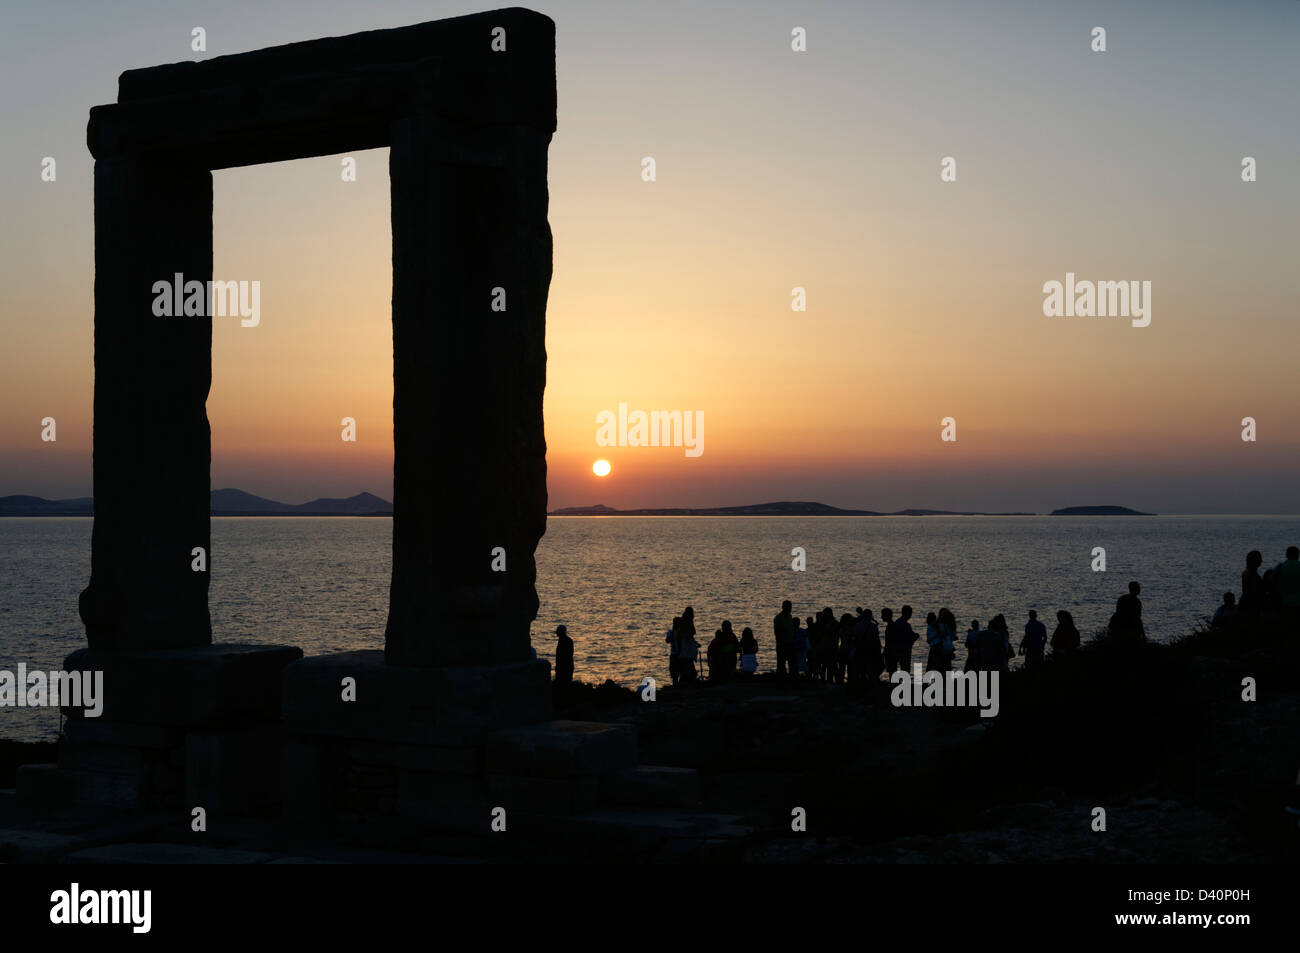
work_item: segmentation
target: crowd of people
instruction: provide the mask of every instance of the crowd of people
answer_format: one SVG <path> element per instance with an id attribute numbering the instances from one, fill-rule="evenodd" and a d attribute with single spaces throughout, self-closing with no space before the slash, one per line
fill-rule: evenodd
<path id="1" fill-rule="evenodd" d="M 1211 618 L 1212 627 L 1221 628 L 1233 625 L 1243 618 L 1280 617 L 1292 623 L 1300 623 L 1300 547 L 1290 546 L 1286 551 L 1286 558 L 1274 568 L 1260 572 L 1264 559 L 1260 551 L 1253 550 L 1247 554 L 1245 568 L 1241 574 L 1241 593 L 1239 598 L 1233 591 L 1224 592 L 1223 601 Z"/>
<path id="2" fill-rule="evenodd" d="M 959 635 L 955 614 L 946 607 L 927 614 L 923 634 L 913 627 L 913 608 L 904 604 L 896 615 L 891 608 L 881 608 L 879 620 L 864 607 L 837 617 L 830 606 L 800 621 L 788 599 L 773 620 L 772 636 L 777 675 L 788 680 L 800 679 L 856 685 L 899 671 L 909 672 L 920 648 L 926 671 L 948 672 L 953 667 Z M 738 637 L 730 620 L 724 620 L 704 647 L 697 632 L 694 609 L 688 605 L 673 621 L 664 638 L 669 647 L 671 680 L 674 685 L 747 678 L 759 671 L 760 643 L 752 628 L 745 626 Z M 1049 637 L 1047 626 L 1030 608 L 1019 643 L 1015 645 L 1005 615 L 994 615 L 983 628 L 977 619 L 960 636 L 965 649 L 964 671 L 1009 671 L 1009 662 L 1019 654 L 1031 670 L 1050 657 L 1065 658 L 1080 650 L 1081 636 L 1069 610 L 1056 611 L 1056 625 Z M 1215 627 L 1231 626 L 1242 619 L 1280 617 L 1300 628 L 1300 548 L 1290 546 L 1283 562 L 1261 574 L 1263 555 L 1256 549 L 1247 555 L 1240 597 L 1229 591 L 1210 623 Z M 1118 599 L 1106 633 L 1118 645 L 1138 645 L 1146 641 L 1139 582 L 1133 581 Z M 572 682 L 574 644 L 563 624 L 557 628 L 556 680 L 565 684 Z"/>
<path id="3" fill-rule="evenodd" d="M 816 681 L 853 685 L 877 680 L 884 674 L 911 670 L 922 635 L 912 626 L 913 607 L 904 604 L 896 615 L 891 608 L 882 608 L 878 621 L 870 609 L 858 608 L 837 618 L 831 607 L 800 621 L 787 599 L 772 623 L 777 675 L 787 679 L 807 678 Z M 746 677 L 759 671 L 759 643 L 751 627 L 744 627 L 738 637 L 730 620 L 724 620 L 703 650 L 698 639 L 693 608 L 689 606 L 674 620 L 665 637 L 670 656 L 670 674 L 673 684 L 688 684 L 706 677 L 713 682 Z M 1065 656 L 1078 650 L 1082 639 L 1068 610 L 1057 612 L 1057 626 L 1049 639 L 1046 625 L 1030 609 L 1023 636 L 1014 648 L 1005 616 L 998 614 L 983 629 L 976 619 L 964 633 L 965 671 L 1008 671 L 1008 663 L 1019 652 L 1030 667 L 1044 662 L 1049 645 L 1053 656 Z M 924 633 L 926 670 L 950 671 L 957 651 L 958 623 L 952 611 L 945 608 L 927 614 Z"/>

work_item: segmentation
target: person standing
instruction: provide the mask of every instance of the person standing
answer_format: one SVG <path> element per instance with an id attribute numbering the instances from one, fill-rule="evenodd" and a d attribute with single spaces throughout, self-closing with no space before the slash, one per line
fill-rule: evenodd
<path id="1" fill-rule="evenodd" d="M 793 681 L 797 680 L 798 670 L 795 649 L 795 632 L 797 624 L 792 614 L 792 604 L 789 599 L 782 602 L 782 611 L 774 617 L 773 624 L 777 658 L 777 673 L 779 677 L 788 678 Z"/>
<path id="2" fill-rule="evenodd" d="M 978 655 L 981 632 L 979 620 L 972 620 L 970 629 L 965 634 L 966 659 L 962 671 L 968 672 L 981 670 Z"/>
<path id="3" fill-rule="evenodd" d="M 681 617 L 674 617 L 670 628 L 667 633 L 665 641 L 670 647 L 670 678 L 673 685 L 677 685 L 680 677 L 679 653 L 678 640 L 682 622 Z"/>
<path id="4" fill-rule="evenodd" d="M 913 644 L 920 638 L 913 630 L 909 621 L 913 613 L 911 605 L 903 605 L 900 610 L 899 617 L 890 624 L 885 633 L 886 651 L 888 656 L 887 669 L 892 674 L 896 667 L 905 672 L 910 671 Z"/>
<path id="5" fill-rule="evenodd" d="M 1065 610 L 1058 610 L 1057 615 L 1058 624 L 1052 635 L 1051 644 L 1053 658 L 1065 658 L 1072 657 L 1078 652 L 1081 642 L 1081 636 L 1073 621 L 1071 613 Z"/>
<path id="6" fill-rule="evenodd" d="M 1263 581 L 1259 571 L 1263 560 L 1261 551 L 1253 550 L 1246 555 L 1246 566 L 1241 575 L 1242 592 L 1238 604 L 1238 611 L 1243 615 L 1253 616 L 1259 614 L 1261 607 L 1263 587 Z"/>
<path id="7" fill-rule="evenodd" d="M 1300 548 L 1293 545 L 1286 550 L 1286 559 L 1273 569 L 1273 584 L 1277 605 L 1284 621 L 1289 626 L 1294 627 L 1300 624 Z"/>
<path id="8" fill-rule="evenodd" d="M 1024 635 L 1020 643 L 1019 652 L 1025 659 L 1025 669 L 1036 669 L 1044 660 L 1047 638 L 1046 626 L 1038 619 L 1036 610 L 1030 609 L 1029 614 L 1029 621 L 1025 624 Z"/>
<path id="9" fill-rule="evenodd" d="M 740 669 L 743 674 L 748 675 L 756 674 L 758 665 L 757 658 L 758 645 L 751 627 L 743 627 L 739 645 L 740 649 Z"/>
<path id="10" fill-rule="evenodd" d="M 722 635 L 723 641 L 722 650 L 724 663 L 723 670 L 723 677 L 728 678 L 737 671 L 739 660 L 739 640 L 735 633 L 730 620 L 724 620 L 722 624 Z"/>
<path id="11" fill-rule="evenodd" d="M 556 630 L 555 669 L 555 683 L 557 687 L 567 687 L 572 684 L 574 671 L 574 643 L 567 633 L 566 625 L 559 625 Z"/>

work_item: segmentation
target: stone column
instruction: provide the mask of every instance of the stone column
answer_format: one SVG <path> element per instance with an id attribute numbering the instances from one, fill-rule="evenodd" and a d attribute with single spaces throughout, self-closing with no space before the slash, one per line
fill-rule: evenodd
<path id="1" fill-rule="evenodd" d="M 394 369 L 394 524 L 393 569 L 385 657 L 388 664 L 450 666 L 503 664 L 529 659 L 529 627 L 537 612 L 534 551 L 545 530 L 546 492 L 542 402 L 545 379 L 544 325 L 552 258 L 547 212 L 546 152 L 551 132 L 510 125 L 473 129 L 429 116 L 397 120 L 391 125 Z M 495 547 L 503 547 L 506 572 L 492 571 Z M 506 311 L 492 310 L 497 288 L 504 290 Z"/>
<path id="2" fill-rule="evenodd" d="M 155 317 L 153 284 L 182 273 L 185 281 L 208 282 L 212 275 L 212 176 L 205 167 L 130 157 L 95 162 L 95 262 L 93 479 L 95 514 L 89 587 L 81 593 L 80 610 L 91 649 L 124 650 L 200 646 L 212 642 L 207 602 L 209 574 L 191 571 L 192 549 L 202 546 L 211 569 L 209 518 L 210 431 L 205 406 L 211 379 L 211 318 L 206 316 Z"/>

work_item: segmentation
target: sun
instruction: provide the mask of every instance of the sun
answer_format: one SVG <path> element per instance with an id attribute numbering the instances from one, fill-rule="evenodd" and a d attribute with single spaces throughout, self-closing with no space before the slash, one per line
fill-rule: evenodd
<path id="1" fill-rule="evenodd" d="M 607 460 L 601 459 L 594 462 L 592 466 L 592 470 L 595 475 L 602 477 L 608 476 L 612 469 L 610 464 Z"/>

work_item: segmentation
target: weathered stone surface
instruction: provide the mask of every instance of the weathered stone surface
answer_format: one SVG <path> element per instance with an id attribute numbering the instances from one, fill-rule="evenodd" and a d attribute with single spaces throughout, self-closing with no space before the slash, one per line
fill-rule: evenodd
<path id="1" fill-rule="evenodd" d="M 616 773 L 605 780 L 603 788 L 605 798 L 613 805 L 632 807 L 690 807 L 699 802 L 701 794 L 698 773 L 693 769 L 667 766 L 639 765 Z"/>
<path id="2" fill-rule="evenodd" d="M 542 398 L 545 381 L 545 308 L 551 275 L 552 243 L 547 219 L 546 152 L 550 131 L 522 126 L 502 132 L 511 163 L 504 169 L 446 162 L 444 142 L 464 139 L 464 130 L 443 118 L 421 115 L 393 121 L 389 162 L 392 187 L 394 375 L 394 515 L 393 574 L 384 651 L 391 664 L 453 666 L 516 662 L 529 658 L 529 626 L 537 611 L 534 550 L 545 529 L 546 493 Z M 505 550 L 507 572 L 493 571 L 491 554 L 497 546 Z M 492 311 L 493 288 L 503 288 L 507 311 Z"/>
<path id="3" fill-rule="evenodd" d="M 147 807 L 150 803 L 149 775 L 144 771 L 126 772 L 73 770 L 52 765 L 20 765 L 16 773 L 16 786 L 19 804 L 24 810 L 38 814 L 57 814 L 91 807 L 118 810 L 127 810 Z"/>
<path id="4" fill-rule="evenodd" d="M 207 602 L 209 573 L 191 571 L 192 549 L 202 546 L 212 568 L 209 523 L 210 444 L 206 405 L 211 375 L 211 318 L 203 316 L 158 317 L 153 314 L 153 283 L 182 272 L 186 280 L 206 282 L 212 278 L 212 174 L 200 164 L 123 158 L 95 164 L 95 287 L 93 475 L 95 504 L 90 583 L 80 596 L 80 613 L 91 649 L 137 649 L 203 645 L 212 641 Z"/>
<path id="5" fill-rule="evenodd" d="M 457 747 L 473 744 L 495 728 L 539 721 L 550 716 L 550 692 L 547 662 L 533 660 L 507 665 L 451 667 L 424 667 L 387 665 L 377 650 L 308 657 L 287 667 L 284 678 L 283 723 L 291 733 L 304 736 L 362 739 L 391 743 Z M 343 701 L 342 679 L 355 678 L 356 701 Z"/>
<path id="6" fill-rule="evenodd" d="M 300 822 L 324 817 L 332 811 L 341 773 L 333 758 L 331 749 L 325 744 L 308 742 L 286 737 L 281 748 L 280 783 L 282 810 L 284 816 Z"/>
<path id="7" fill-rule="evenodd" d="M 51 863 L 64 854 L 87 846 L 87 838 L 35 830 L 6 830 L 0 830 L 0 863 Z"/>
<path id="8" fill-rule="evenodd" d="M 541 777 L 569 777 L 609 773 L 636 765 L 636 732 L 631 726 L 563 720 L 494 732 L 487 742 L 487 769 L 494 774 Z"/>
<path id="9" fill-rule="evenodd" d="M 133 652 L 110 652 L 93 649 L 78 650 L 65 659 L 64 670 L 104 671 L 104 713 L 93 721 L 105 724 L 117 722 L 191 728 L 231 722 L 241 719 L 272 721 L 278 719 L 281 701 L 281 679 L 286 666 L 303 656 L 297 647 L 264 645 L 217 644 L 186 649 L 167 649 Z M 65 715 L 80 717 L 81 710 L 64 708 Z"/>
<path id="10" fill-rule="evenodd" d="M 554 815 L 586 812 L 594 809 L 600 801 L 601 793 L 600 778 L 592 775 L 563 778 L 490 775 L 488 779 L 488 797 L 493 805 L 506 808 L 507 814 L 515 812 Z"/>
<path id="11" fill-rule="evenodd" d="M 102 745 L 149 749 L 169 749 L 182 745 L 185 733 L 180 728 L 162 725 L 138 724 L 123 722 L 108 722 L 100 718 L 82 718 L 70 718 L 65 727 L 65 741 L 73 745 Z"/>
<path id="12" fill-rule="evenodd" d="M 187 805 L 204 807 L 210 814 L 226 814 L 265 807 L 278 803 L 280 796 L 281 737 L 279 726 L 260 726 L 238 730 L 200 731 L 188 733 L 185 743 L 185 788 Z"/>

